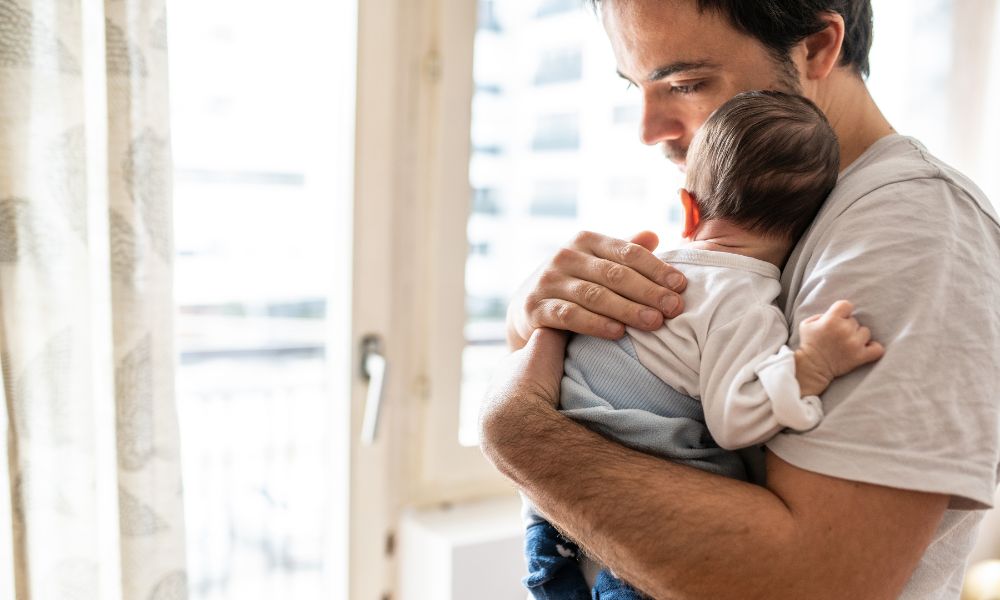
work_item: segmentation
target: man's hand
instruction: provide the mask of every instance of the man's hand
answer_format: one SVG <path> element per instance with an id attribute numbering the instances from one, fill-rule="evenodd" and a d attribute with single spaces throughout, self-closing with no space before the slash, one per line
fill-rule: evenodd
<path id="1" fill-rule="evenodd" d="M 493 382 L 480 410 L 480 428 L 488 427 L 494 418 L 503 416 L 505 408 L 509 402 L 537 402 L 539 406 L 554 408 L 558 406 L 567 336 L 565 332 L 544 328 L 534 330 L 525 346 L 509 355 L 494 375 Z M 481 431 L 480 440 L 484 437 Z"/>
<path id="2" fill-rule="evenodd" d="M 508 345 L 515 350 L 522 347 L 536 328 L 546 327 L 609 339 L 617 339 L 624 335 L 624 325 L 650 331 L 662 326 L 664 317 L 674 317 L 683 310 L 680 294 L 686 286 L 685 276 L 651 254 L 658 244 L 658 238 L 653 232 L 646 231 L 638 234 L 629 242 L 590 232 L 581 232 L 521 286 L 509 306 L 507 318 Z"/>
<path id="3" fill-rule="evenodd" d="M 845 374 L 865 364 L 876 361 L 884 355 L 884 349 L 880 343 L 871 340 L 871 333 L 868 328 L 860 325 L 852 315 L 854 308 L 850 302 L 842 300 L 833 304 L 825 313 L 807 318 L 800 325 L 800 347 L 795 351 L 796 375 L 800 385 L 802 395 L 818 395 L 825 391 L 834 378 Z"/>

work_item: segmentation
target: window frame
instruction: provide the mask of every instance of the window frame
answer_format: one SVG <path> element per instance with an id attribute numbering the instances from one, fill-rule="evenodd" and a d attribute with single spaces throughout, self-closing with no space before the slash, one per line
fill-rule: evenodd
<path id="1" fill-rule="evenodd" d="M 420 423 L 419 452 L 409 461 L 414 473 L 411 503 L 418 505 L 466 500 L 511 493 L 511 485 L 485 459 L 478 447 L 462 446 L 459 441 L 462 359 L 465 342 L 465 271 L 469 245 L 466 234 L 474 193 L 469 180 L 472 117 L 474 40 L 477 28 L 477 2 L 439 0 L 437 9 L 423 27 L 420 44 L 416 110 L 418 152 L 414 167 L 418 206 L 422 207 L 421 222 L 426 222 L 416 248 L 424 248 L 423 281 L 416 308 L 418 321 L 416 378 L 412 379 L 416 422 Z"/>

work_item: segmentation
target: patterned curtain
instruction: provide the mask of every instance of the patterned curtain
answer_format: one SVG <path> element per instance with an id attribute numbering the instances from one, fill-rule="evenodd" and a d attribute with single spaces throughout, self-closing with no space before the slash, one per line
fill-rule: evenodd
<path id="1" fill-rule="evenodd" d="M 169 600 L 187 598 L 179 450 L 174 390 L 171 173 L 168 113 L 165 1 L 159 0 L 59 0 L 0 0 L 0 374 L 0 591 L 0 600 L 77 599 Z M 87 24 L 103 22 L 103 40 L 88 33 Z M 93 110 L 95 98 L 106 104 L 106 110 Z"/>

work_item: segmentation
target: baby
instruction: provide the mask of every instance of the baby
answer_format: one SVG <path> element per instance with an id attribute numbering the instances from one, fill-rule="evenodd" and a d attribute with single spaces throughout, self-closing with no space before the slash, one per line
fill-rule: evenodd
<path id="1" fill-rule="evenodd" d="M 785 428 L 804 432 L 816 426 L 824 415 L 819 397 L 833 379 L 880 358 L 884 350 L 852 316 L 853 306 L 843 300 L 800 324 L 800 347 L 794 351 L 787 346 L 788 326 L 777 300 L 781 291 L 780 268 L 836 183 L 839 169 L 839 146 L 835 135 L 821 111 L 806 98 L 777 92 L 748 92 L 734 97 L 710 116 L 689 146 L 686 188 L 679 191 L 686 215 L 685 245 L 658 256 L 685 274 L 689 283 L 684 293 L 685 312 L 652 333 L 631 329 L 618 342 L 577 335 L 568 345 L 561 388 L 561 411 L 591 428 L 632 448 L 730 477 L 753 480 L 760 458 L 758 446 Z M 525 503 L 526 549 L 529 573 L 524 582 L 536 599 L 590 599 L 592 592 L 581 571 L 579 549 Z M 641 594 L 603 568 L 597 576 L 593 597 L 642 598 Z M 733 451 L 749 447 L 756 455 Z"/>

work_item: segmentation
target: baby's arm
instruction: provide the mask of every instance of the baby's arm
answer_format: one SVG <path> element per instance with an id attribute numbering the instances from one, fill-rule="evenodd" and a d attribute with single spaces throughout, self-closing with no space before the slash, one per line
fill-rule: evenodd
<path id="1" fill-rule="evenodd" d="M 852 305 L 839 301 L 825 313 L 805 320 L 801 325 L 802 344 L 796 353 L 787 346 L 788 328 L 780 309 L 772 305 L 753 308 L 737 319 L 709 332 L 702 348 L 700 371 L 700 394 L 707 425 L 714 439 L 722 448 L 735 449 L 763 443 L 786 427 L 802 432 L 816 426 L 823 417 L 822 405 L 817 395 L 826 389 L 832 379 L 880 357 L 882 346 L 870 340 L 870 332 L 851 317 Z"/>
<path id="2" fill-rule="evenodd" d="M 852 316 L 853 308 L 852 303 L 842 300 L 833 304 L 825 313 L 807 318 L 800 325 L 800 346 L 795 352 L 795 373 L 802 396 L 819 395 L 825 391 L 834 378 L 844 375 L 861 366 L 879 359 L 884 353 L 884 349 L 878 342 L 872 341 L 869 329 L 860 325 Z"/>

